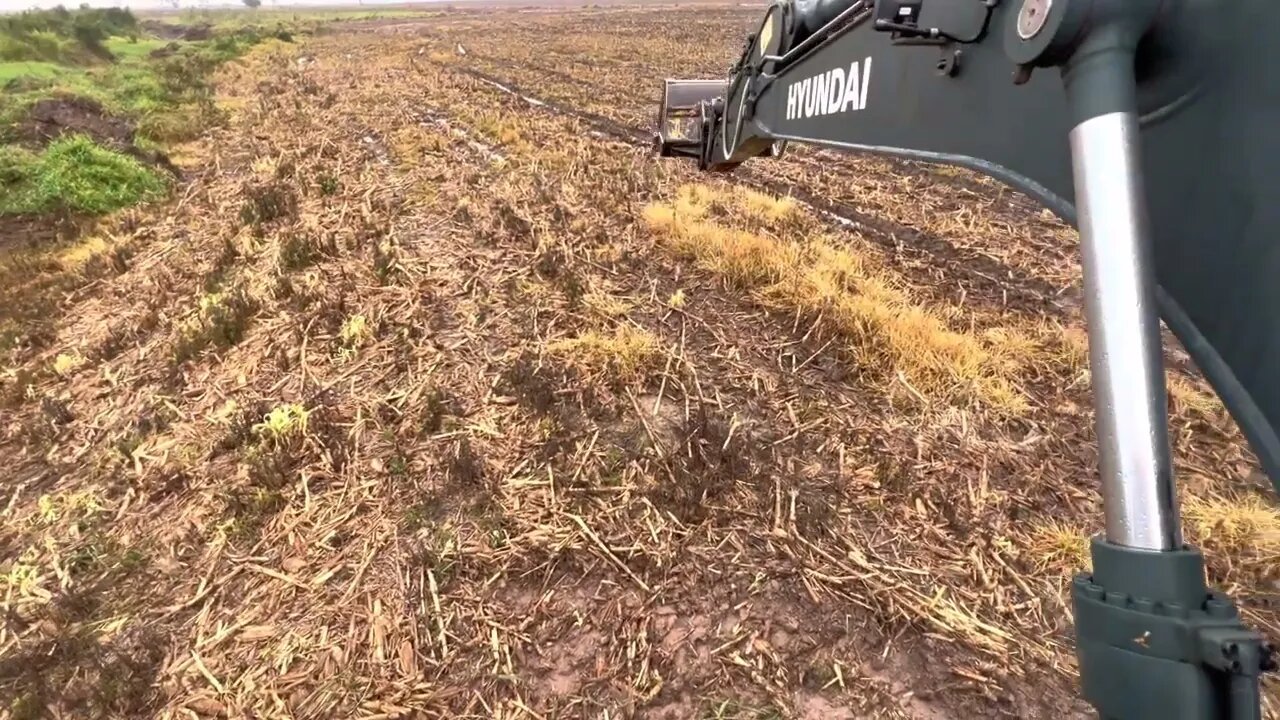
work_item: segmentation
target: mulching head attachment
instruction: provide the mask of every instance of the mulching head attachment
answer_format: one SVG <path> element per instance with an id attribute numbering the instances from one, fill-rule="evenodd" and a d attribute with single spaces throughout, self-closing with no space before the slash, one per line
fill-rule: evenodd
<path id="1" fill-rule="evenodd" d="M 701 157 L 704 140 L 709 139 L 709 124 L 708 105 L 725 94 L 728 84 L 727 80 L 680 80 L 666 79 L 655 139 L 656 148 L 660 157 Z"/>

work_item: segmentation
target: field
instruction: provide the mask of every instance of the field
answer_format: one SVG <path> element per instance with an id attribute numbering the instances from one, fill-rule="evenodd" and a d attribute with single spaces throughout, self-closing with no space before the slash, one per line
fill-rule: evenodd
<path id="1" fill-rule="evenodd" d="M 1075 233 L 1020 195 L 965 171 L 803 149 L 714 177 L 652 156 L 648 142 L 663 77 L 724 76 L 759 8 L 685 4 L 449 10 L 371 19 L 337 17 L 310 37 L 258 44 L 216 71 L 217 106 L 228 121 L 166 149 L 179 173 L 169 194 L 35 242 L 39 218 L 9 224 L 0 244 L 0 446 L 8 465 L 0 530 L 0 717 L 591 718 L 845 718 L 1090 717 L 1077 695 L 1067 581 L 1088 563 L 1087 540 L 1101 525 Z M 1169 341 L 1170 414 L 1187 537 L 1206 551 L 1211 581 L 1240 600 L 1249 621 L 1276 638 L 1280 514 L 1237 430 L 1181 351 Z"/>

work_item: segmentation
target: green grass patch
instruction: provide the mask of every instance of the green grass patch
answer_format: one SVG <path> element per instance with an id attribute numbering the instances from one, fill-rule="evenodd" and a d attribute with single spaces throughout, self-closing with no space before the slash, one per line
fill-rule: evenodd
<path id="1" fill-rule="evenodd" d="M 67 64 L 91 62 L 93 57 L 88 51 L 73 40 L 51 32 L 39 31 L 19 32 L 0 30 L 0 60 L 13 62 L 22 61 L 43 61 Z"/>
<path id="2" fill-rule="evenodd" d="M 166 179 L 128 155 L 106 149 L 85 136 L 59 139 L 40 153 L 7 144 L 30 141 L 22 126 L 33 105 L 49 98 L 85 98 L 95 101 L 106 115 L 129 119 L 136 130 L 136 147 L 155 151 L 195 137 L 225 119 L 215 100 L 211 79 L 215 67 L 237 57 L 265 38 L 291 39 L 291 27 L 279 21 L 273 29 L 239 22 L 218 28 L 209 40 L 171 42 L 145 35 L 129 10 L 57 9 L 0 16 L 0 214 L 35 214 L 57 211 L 98 214 L 164 195 Z M 177 47 L 157 58 L 152 53 L 173 44 Z"/>
<path id="3" fill-rule="evenodd" d="M 95 9 L 85 6 L 72 12 L 60 6 L 49 10 L 33 10 L 0 17 L 0 61 L 46 61 L 67 64 L 90 64 L 111 59 L 111 53 L 104 44 L 112 36 L 135 37 L 139 31 L 136 19 L 128 9 L 115 8 Z"/>
<path id="4" fill-rule="evenodd" d="M 21 85 L 17 88 L 0 94 L 0 142 L 4 141 L 15 125 L 25 117 L 30 107 L 42 99 L 60 96 L 79 96 L 95 100 L 110 114 L 129 118 L 140 125 L 150 116 L 181 110 L 187 99 L 180 93 L 170 92 L 163 84 L 156 68 L 147 62 L 121 63 L 92 68 L 62 67 L 54 65 L 54 69 L 41 66 L 38 72 L 19 75 Z M 6 65 L 0 65 L 1 74 Z"/>
<path id="5" fill-rule="evenodd" d="M 30 214 L 61 210 L 95 214 L 105 213 L 146 200 L 158 198 L 164 194 L 167 185 L 163 178 L 134 159 L 99 146 L 85 136 L 60 138 L 38 155 L 15 147 L 0 147 L 0 214 Z"/>
<path id="6" fill-rule="evenodd" d="M 118 62 L 138 61 L 149 57 L 152 52 L 168 45 L 169 41 L 155 38 L 122 37 L 118 36 L 107 39 L 104 44 Z"/>
<path id="7" fill-rule="evenodd" d="M 213 90 L 209 78 L 216 67 L 241 55 L 264 38 L 288 35 L 285 31 L 238 30 L 203 41 L 179 42 L 175 53 L 159 58 L 150 57 L 152 52 L 171 43 L 160 39 L 117 36 L 103 40 L 103 49 L 114 57 L 113 61 L 90 66 L 64 65 L 50 61 L 0 62 L 0 87 L 8 86 L 0 95 L 0 143 L 4 141 L 32 105 L 42 99 L 62 95 L 74 95 L 94 99 L 110 114 L 131 119 L 136 123 L 142 140 L 161 145 L 189 139 L 220 120 L 213 99 Z"/>
<path id="8" fill-rule="evenodd" d="M 39 160 L 37 155 L 26 149 L 14 146 L 0 146 L 0 190 L 5 191 L 0 197 L 0 203 L 13 194 L 14 189 L 30 181 L 35 175 Z"/>
<path id="9" fill-rule="evenodd" d="M 10 62 L 0 62 L 0 86 L 6 85 L 10 81 L 18 78 L 45 79 L 55 78 L 63 74 L 74 71 L 56 63 L 45 61 L 14 61 Z"/>

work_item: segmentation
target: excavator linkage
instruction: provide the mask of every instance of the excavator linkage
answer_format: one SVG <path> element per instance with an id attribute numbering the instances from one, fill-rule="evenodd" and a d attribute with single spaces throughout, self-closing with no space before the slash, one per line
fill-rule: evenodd
<path id="1" fill-rule="evenodd" d="M 709 136 L 708 113 L 714 102 L 725 94 L 729 83 L 724 80 L 685 80 L 667 79 L 665 83 L 655 136 L 656 152 L 662 157 L 683 157 L 700 158 L 705 139 Z"/>

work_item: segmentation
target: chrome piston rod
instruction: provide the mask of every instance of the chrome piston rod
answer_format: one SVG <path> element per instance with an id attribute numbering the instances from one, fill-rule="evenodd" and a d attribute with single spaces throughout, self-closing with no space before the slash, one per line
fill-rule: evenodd
<path id="1" fill-rule="evenodd" d="M 1106 539 L 1115 544 L 1150 550 L 1168 550 L 1182 546 L 1170 451 L 1160 329 L 1154 301 L 1155 284 L 1138 144 L 1138 126 L 1135 112 L 1116 112 L 1087 119 L 1071 130 L 1070 137 L 1081 243 L 1090 362 L 1099 449 Z"/>

